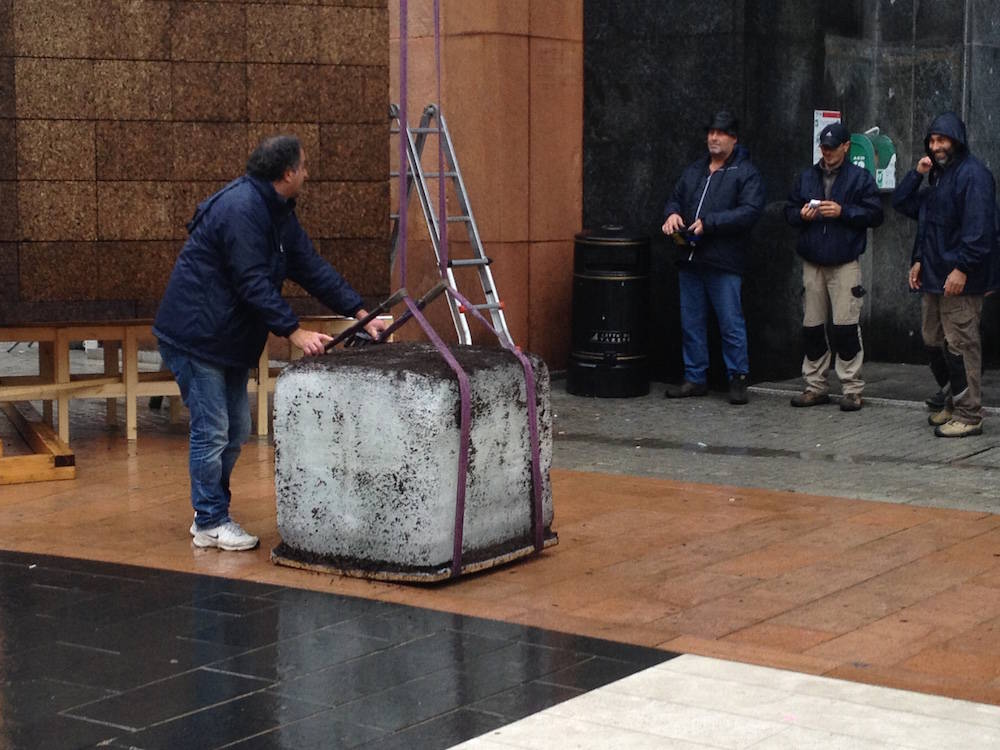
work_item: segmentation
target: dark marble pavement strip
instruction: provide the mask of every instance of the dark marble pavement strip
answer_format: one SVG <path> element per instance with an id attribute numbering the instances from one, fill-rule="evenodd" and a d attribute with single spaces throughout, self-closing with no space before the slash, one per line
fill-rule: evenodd
<path id="1" fill-rule="evenodd" d="M 518 649 L 525 644 L 513 644 L 510 648 L 489 654 L 486 658 L 474 660 L 460 668 L 440 670 L 375 694 L 366 696 L 340 707 L 335 716 L 344 720 L 358 723 L 365 722 L 390 731 L 398 731 L 484 699 L 526 685 L 539 675 L 553 670 L 558 665 L 572 664 L 587 658 L 570 652 L 538 653 L 547 650 L 535 647 L 531 651 Z"/>
<path id="2" fill-rule="evenodd" d="M 104 689 L 116 692 L 137 689 L 142 686 L 162 680 L 232 655 L 232 649 L 202 642 L 184 643 L 178 640 L 154 644 L 147 642 L 144 650 L 135 641 L 143 641 L 143 633 L 135 632 L 131 646 L 127 650 L 115 651 L 68 643 L 57 642 L 11 656 L 3 666 L 7 681 L 14 685 L 24 679 L 43 678 Z"/>
<path id="3" fill-rule="evenodd" d="M 395 604 L 210 577 L 0 550 L 0 601 L 19 605 L 16 611 L 0 608 L 0 643 L 4 657 L 0 699 L 9 716 L 0 731 L 0 748 L 47 748 L 105 746 L 138 748 L 213 747 L 272 748 L 329 746 L 381 748 L 445 748 L 675 655 L 671 653 L 519 625 Z"/>
<path id="4" fill-rule="evenodd" d="M 268 685 L 268 681 L 206 669 L 197 669 L 109 697 L 64 711 L 63 715 L 135 730 L 143 729 L 208 707 L 263 690 Z"/>
<path id="5" fill-rule="evenodd" d="M 42 678 L 17 680 L 16 685 L 8 686 L 6 680 L 0 684 L 0 714 L 5 722 L 13 721 L 23 725 L 49 718 L 55 713 L 74 706 L 108 697 L 110 693 L 106 689 Z"/>
<path id="6" fill-rule="evenodd" d="M 508 642 L 450 631 L 440 631 L 362 657 L 279 684 L 273 689 L 277 692 L 334 707 L 391 689 L 434 672 L 449 668 L 487 652 L 503 648 Z"/>
<path id="7" fill-rule="evenodd" d="M 364 725 L 348 723 L 334 718 L 332 710 L 323 710 L 298 721 L 285 723 L 272 730 L 254 735 L 244 734 L 245 739 L 228 746 L 240 750 L 288 750 L 292 748 L 305 750 L 324 748 L 353 748 L 388 735 L 382 730 Z M 422 747 L 413 744 L 411 748 Z"/>
<path id="8" fill-rule="evenodd" d="M 171 651 L 196 649 L 194 634 L 213 625 L 232 620 L 234 615 L 181 605 L 107 625 L 98 625 L 68 621 L 73 630 L 60 636 L 59 641 L 118 651 L 122 653 L 146 652 L 149 643 L 157 643 L 160 647 Z M 225 647 L 220 644 L 212 644 L 214 658 L 196 665 L 222 659 L 244 650 L 237 647 Z M 146 636 L 142 639 L 134 637 L 137 630 Z"/>
<path id="9" fill-rule="evenodd" d="M 457 744 L 482 735 L 509 723 L 506 719 L 466 708 L 460 708 L 390 735 L 372 741 L 360 746 L 364 750 L 412 750 L 417 747 L 423 750 L 445 750 Z"/>
<path id="10" fill-rule="evenodd" d="M 96 747 L 122 734 L 122 730 L 104 725 L 67 718 L 59 715 L 51 715 L 44 718 L 26 723 L 5 720 L 0 726 L 0 746 L 7 750 L 78 750 Z"/>
<path id="11" fill-rule="evenodd" d="M 263 692 L 258 692 L 186 714 L 150 727 L 142 731 L 120 735 L 114 747 L 148 750 L 175 750 L 179 748 L 218 748 L 295 722 L 323 711 L 323 707 Z M 362 735 L 367 739 L 373 736 L 370 732 Z M 321 744 L 312 747 L 335 747 Z"/>
<path id="12" fill-rule="evenodd" d="M 497 693 L 477 702 L 472 703 L 469 707 L 475 710 L 501 717 L 507 722 L 512 722 L 546 709 L 583 693 L 585 690 L 545 682 L 540 679 L 529 683 L 524 683 L 505 691 Z"/>
<path id="13" fill-rule="evenodd" d="M 286 681 L 387 648 L 390 644 L 381 639 L 352 634 L 343 634 L 323 629 L 254 650 L 244 652 L 232 658 L 213 664 L 217 670 L 280 681 Z"/>

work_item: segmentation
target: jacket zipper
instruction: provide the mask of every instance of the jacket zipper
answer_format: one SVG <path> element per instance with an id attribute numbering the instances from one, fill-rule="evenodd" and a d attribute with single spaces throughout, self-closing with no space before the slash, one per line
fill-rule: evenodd
<path id="1" fill-rule="evenodd" d="M 706 179 L 706 183 L 700 198 L 696 211 L 694 222 L 698 220 L 700 216 L 700 212 L 704 202 L 710 183 L 713 174 L 711 171 Z M 689 254 L 688 261 L 692 261 L 694 252 L 693 248 Z"/>

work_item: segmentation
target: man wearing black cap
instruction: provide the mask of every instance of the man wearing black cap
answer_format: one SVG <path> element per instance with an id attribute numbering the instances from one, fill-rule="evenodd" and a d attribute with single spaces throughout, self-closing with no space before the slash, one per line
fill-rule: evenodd
<path id="1" fill-rule="evenodd" d="M 720 111 L 708 122 L 706 141 L 708 154 L 685 169 L 664 209 L 663 234 L 677 236 L 684 245 L 678 264 L 684 368 L 684 382 L 680 385 L 668 385 L 665 395 L 670 398 L 706 395 L 709 358 L 707 335 L 708 305 L 714 309 L 720 328 L 724 361 L 730 385 L 729 403 L 746 404 L 749 367 L 746 330 L 741 304 L 741 284 L 750 245 L 749 232 L 762 213 L 765 197 L 761 176 L 750 160 L 748 150 L 737 143 L 738 120 L 729 112 Z"/>
<path id="2" fill-rule="evenodd" d="M 820 132 L 821 159 L 797 178 L 785 208 L 786 220 L 793 226 L 802 228 L 796 249 L 803 262 L 803 340 L 805 352 L 801 368 L 806 390 L 790 399 L 792 406 L 805 407 L 829 403 L 827 376 L 832 356 L 826 330 L 828 311 L 832 311 L 833 323 L 831 335 L 835 359 L 835 369 L 842 386 L 841 411 L 858 411 L 861 407 L 864 382 L 860 376 L 863 359 L 863 349 L 859 321 L 865 293 L 858 258 L 865 251 L 867 229 L 879 226 L 884 219 L 876 182 L 868 171 L 849 163 L 850 133 L 842 123 L 832 123 Z"/>
<path id="3" fill-rule="evenodd" d="M 954 112 L 946 112 L 933 120 L 924 142 L 926 153 L 902 180 L 893 195 L 893 205 L 899 212 L 919 221 L 908 280 L 911 290 L 922 292 L 922 337 L 929 354 L 931 369 L 940 387 L 946 390 L 939 409 L 927 418 L 938 437 L 960 437 L 982 434 L 980 322 L 984 295 L 1000 287 L 997 266 L 995 180 L 987 167 L 969 153 L 965 125 Z M 924 176 L 928 176 L 928 186 L 922 189 Z"/>

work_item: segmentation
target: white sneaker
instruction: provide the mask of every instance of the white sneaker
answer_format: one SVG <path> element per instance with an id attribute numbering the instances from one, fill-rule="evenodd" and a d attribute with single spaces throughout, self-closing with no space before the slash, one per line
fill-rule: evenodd
<path id="1" fill-rule="evenodd" d="M 254 549 L 259 544 L 259 538 L 246 532 L 239 524 L 231 520 L 218 526 L 208 529 L 201 530 L 195 529 L 193 544 L 198 547 L 204 548 L 215 547 L 228 551 L 238 551 Z"/>

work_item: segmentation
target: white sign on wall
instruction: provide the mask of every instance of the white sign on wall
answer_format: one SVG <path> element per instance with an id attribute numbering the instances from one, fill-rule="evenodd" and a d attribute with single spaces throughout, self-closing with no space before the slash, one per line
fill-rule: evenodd
<path id="1" fill-rule="evenodd" d="M 814 110 L 813 157 L 813 163 L 818 162 L 821 157 L 819 145 L 819 135 L 823 128 L 830 124 L 837 122 L 841 122 L 842 117 L 840 111 L 826 110 Z"/>

